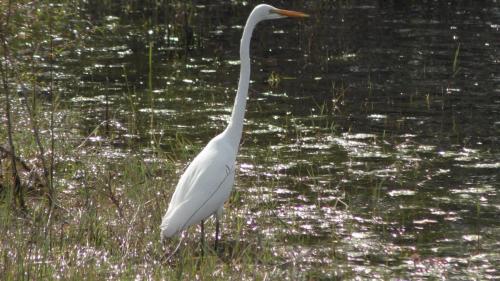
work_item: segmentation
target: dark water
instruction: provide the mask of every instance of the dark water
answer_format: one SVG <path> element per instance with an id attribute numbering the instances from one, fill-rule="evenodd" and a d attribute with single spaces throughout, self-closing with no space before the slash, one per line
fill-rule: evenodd
<path id="1" fill-rule="evenodd" d="M 486 1 L 309 1 L 273 1 L 276 6 L 309 12 L 312 18 L 299 22 L 288 20 L 261 23 L 255 31 L 252 43 L 252 80 L 236 186 L 240 195 L 232 204 L 230 215 L 244 218 L 248 228 L 268 236 L 281 259 L 293 261 L 302 271 L 321 268 L 319 278 L 335 276 L 355 276 L 363 278 L 447 278 L 461 280 L 500 278 L 500 52 L 500 6 L 496 0 Z M 190 155 L 196 153 L 210 138 L 223 130 L 231 110 L 238 77 L 238 47 L 243 25 L 254 3 L 236 2 L 232 4 L 167 4 L 162 7 L 89 5 L 82 11 L 92 35 L 81 39 L 84 46 L 69 54 L 59 73 L 61 81 L 68 75 L 75 84 L 63 90 L 63 98 L 71 107 L 82 111 L 81 135 L 86 136 L 107 118 L 114 137 L 109 153 L 124 160 L 128 153 L 147 153 L 150 141 L 157 143 L 164 153 L 175 155 L 179 135 L 191 145 L 184 147 Z M 154 59 L 150 73 L 148 59 L 150 45 Z"/>

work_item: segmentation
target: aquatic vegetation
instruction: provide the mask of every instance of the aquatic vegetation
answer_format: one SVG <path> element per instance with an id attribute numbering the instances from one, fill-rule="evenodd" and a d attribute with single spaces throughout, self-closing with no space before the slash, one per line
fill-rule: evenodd
<path id="1" fill-rule="evenodd" d="M 208 5 L 186 1 L 128 2 L 121 6 L 109 0 L 99 3 L 62 1 L 50 4 L 33 1 L 14 1 L 9 30 L 9 60 L 1 46 L 0 61 L 7 70 L 12 132 L 26 209 L 14 204 L 15 195 L 8 178 L 12 162 L 2 155 L 11 155 L 1 149 L 0 224 L 0 274 L 2 280 L 33 279 L 136 279 L 171 280 L 240 279 L 244 280 L 421 279 L 493 280 L 499 278 L 499 151 L 496 46 L 495 3 L 421 4 L 412 2 L 380 5 L 349 1 L 296 2 L 292 4 L 316 16 L 314 22 L 282 25 L 273 22 L 274 32 L 261 32 L 253 42 L 267 48 L 252 48 L 253 68 L 243 144 L 238 160 L 237 186 L 228 203 L 232 215 L 224 217 L 221 249 L 216 253 L 207 248 L 203 259 L 198 248 L 198 228 L 186 232 L 180 252 L 167 262 L 164 257 L 177 241 L 162 248 L 158 227 L 179 174 L 205 143 L 223 129 L 230 115 L 239 65 L 237 49 L 243 22 L 253 5 L 244 1 L 218 2 Z M 6 93 L 2 84 L 0 108 L 2 148 L 7 149 L 8 131 L 6 120 Z M 7 1 L 1 1 L 1 20 L 5 17 Z M 214 223 L 209 221 L 206 233 L 213 233 Z M 53 196 L 48 196 L 48 182 L 52 182 Z"/>

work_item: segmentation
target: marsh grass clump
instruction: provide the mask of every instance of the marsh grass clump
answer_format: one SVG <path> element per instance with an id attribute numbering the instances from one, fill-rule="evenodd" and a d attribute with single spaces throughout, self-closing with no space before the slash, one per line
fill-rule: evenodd
<path id="1" fill-rule="evenodd" d="M 276 258 L 289 250 L 275 246 L 275 239 L 281 239 L 279 235 L 275 237 L 263 235 L 268 223 L 254 225 L 255 221 L 249 222 L 247 218 L 253 210 L 262 208 L 258 203 L 239 205 L 236 192 L 230 202 L 230 213 L 224 217 L 222 239 L 219 252 L 212 251 L 213 237 L 208 237 L 203 257 L 199 247 L 199 231 L 195 226 L 185 233 L 179 252 L 169 260 L 164 260 L 169 251 L 179 240 L 169 241 L 167 247 L 160 243 L 158 226 L 172 190 L 181 168 L 168 157 L 186 157 L 150 153 L 120 158 L 111 145 L 104 139 L 99 146 L 94 143 L 66 145 L 58 145 L 56 166 L 57 170 L 56 185 L 57 199 L 55 208 L 49 213 L 43 198 L 35 194 L 27 194 L 28 213 L 24 215 L 10 208 L 9 204 L 2 203 L 0 210 L 0 232 L 3 253 L 0 271 L 7 280 L 18 279 L 21 275 L 28 279 L 43 279 L 50 280 L 60 278 L 93 280 L 134 278 L 139 275 L 145 278 L 172 280 L 192 280 L 210 278 L 239 278 L 250 280 L 291 276 L 300 276 L 300 271 L 289 272 L 289 268 L 294 268 L 293 255 L 286 258 Z M 207 233 L 213 233 L 213 222 L 208 222 Z M 60 123 L 64 128 L 70 124 Z"/>

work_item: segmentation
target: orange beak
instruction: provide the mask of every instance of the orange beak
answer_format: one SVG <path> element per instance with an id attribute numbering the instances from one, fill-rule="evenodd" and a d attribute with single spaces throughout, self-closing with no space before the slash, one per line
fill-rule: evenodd
<path id="1" fill-rule="evenodd" d="M 271 12 L 279 14 L 283 16 L 289 17 L 302 18 L 309 17 L 309 15 L 304 13 L 295 11 L 280 9 L 273 9 Z"/>

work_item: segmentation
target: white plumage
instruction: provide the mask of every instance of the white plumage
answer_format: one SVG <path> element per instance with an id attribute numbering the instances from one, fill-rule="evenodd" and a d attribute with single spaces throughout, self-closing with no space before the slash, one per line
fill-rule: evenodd
<path id="1" fill-rule="evenodd" d="M 222 215 L 224 203 L 228 198 L 233 187 L 235 172 L 235 162 L 243 127 L 244 118 L 250 75 L 250 56 L 249 52 L 251 35 L 257 23 L 267 19 L 277 19 L 287 17 L 308 17 L 303 13 L 279 9 L 263 4 L 255 7 L 248 18 L 244 29 L 240 47 L 240 57 L 241 67 L 237 93 L 231 119 L 225 131 L 213 138 L 201 152 L 197 155 L 181 177 L 174 192 L 167 211 L 162 220 L 161 227 L 161 239 L 172 237 L 194 224 L 201 222 L 211 215 L 216 214 L 218 219 Z M 216 234 L 216 242 L 218 238 Z"/>
<path id="2" fill-rule="evenodd" d="M 234 182 L 235 162 L 235 154 L 232 147 L 225 142 L 223 137 L 220 135 L 210 141 L 206 147 L 197 155 L 181 177 L 179 181 L 161 225 L 162 233 L 162 238 L 171 237 L 193 224 L 199 223 L 202 220 L 215 213 L 221 216 L 224 203 L 229 196 Z"/>

